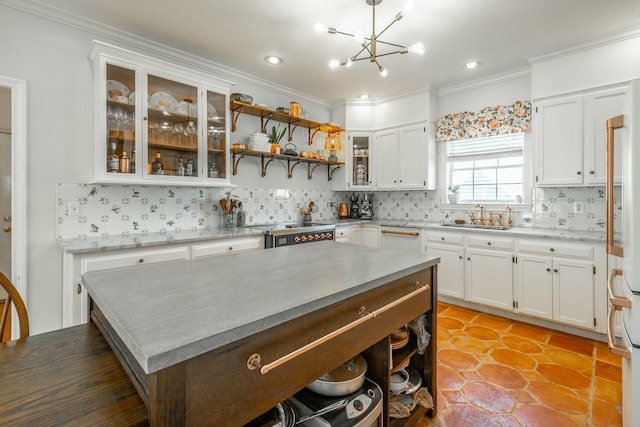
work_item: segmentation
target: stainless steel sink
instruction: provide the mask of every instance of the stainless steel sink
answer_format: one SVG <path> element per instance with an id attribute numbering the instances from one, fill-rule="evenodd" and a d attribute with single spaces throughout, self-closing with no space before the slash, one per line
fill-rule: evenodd
<path id="1" fill-rule="evenodd" d="M 507 230 L 510 228 L 507 226 L 500 226 L 486 225 L 472 224 L 468 224 L 444 223 L 443 226 L 463 228 L 481 229 L 492 230 Z"/>

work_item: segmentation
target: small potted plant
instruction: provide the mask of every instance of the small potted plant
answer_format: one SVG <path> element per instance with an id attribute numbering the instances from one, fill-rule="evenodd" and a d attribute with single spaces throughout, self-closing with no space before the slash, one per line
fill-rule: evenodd
<path id="1" fill-rule="evenodd" d="M 457 204 L 459 201 L 459 192 L 460 186 L 458 185 L 449 185 L 448 188 L 449 191 L 448 198 L 450 204 Z"/>
<path id="2" fill-rule="evenodd" d="M 286 131 L 286 127 L 281 130 L 279 124 L 277 129 L 274 125 L 271 130 L 269 134 L 269 141 L 271 144 L 271 153 L 275 154 L 278 153 L 280 146 L 280 141 L 284 136 Z"/>

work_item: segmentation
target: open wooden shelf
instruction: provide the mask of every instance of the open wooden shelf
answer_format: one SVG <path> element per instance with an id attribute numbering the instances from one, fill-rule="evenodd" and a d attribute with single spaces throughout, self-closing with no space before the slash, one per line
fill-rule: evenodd
<path id="1" fill-rule="evenodd" d="M 311 180 L 313 176 L 313 173 L 318 166 L 327 165 L 327 171 L 328 181 L 331 181 L 333 173 L 345 163 L 339 162 L 332 162 L 325 160 L 314 159 L 297 156 L 293 156 L 281 154 L 274 154 L 265 152 L 242 149 L 231 149 L 232 157 L 232 174 L 237 176 L 237 167 L 240 160 L 245 157 L 256 157 L 261 159 L 262 168 L 261 169 L 261 176 L 265 178 L 268 166 L 274 160 L 282 160 L 287 162 L 287 172 L 288 178 L 292 178 L 292 173 L 295 166 L 301 163 L 306 163 L 308 170 L 308 179 Z"/>

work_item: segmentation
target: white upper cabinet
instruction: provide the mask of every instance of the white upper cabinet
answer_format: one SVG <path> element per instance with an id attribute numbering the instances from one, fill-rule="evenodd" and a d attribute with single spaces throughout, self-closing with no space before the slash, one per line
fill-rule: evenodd
<path id="1" fill-rule="evenodd" d="M 622 114 L 624 101 L 626 94 L 626 85 L 604 90 L 586 92 L 582 94 L 555 98 L 535 103 L 534 132 L 535 132 L 536 156 L 535 160 L 536 182 L 537 186 L 579 186 L 604 185 L 606 169 L 606 119 Z M 620 148 L 615 153 L 616 170 L 620 172 Z M 614 148 L 618 148 L 624 135 L 620 132 L 616 137 Z M 616 182 L 620 184 L 621 176 L 615 176 Z"/>
<path id="2" fill-rule="evenodd" d="M 627 93 L 627 87 L 620 87 L 589 94 L 585 96 L 585 172 L 585 184 L 604 185 L 606 180 L 606 120 L 623 114 L 624 99 Z M 621 165 L 622 153 L 621 155 L 622 141 L 627 128 L 623 128 L 621 132 L 614 132 L 614 154 L 615 170 L 614 182 L 618 184 L 622 183 Z"/>
<path id="3" fill-rule="evenodd" d="M 94 179 L 98 182 L 107 182 L 184 185 L 230 186 L 228 102 L 231 83 L 208 75 L 94 41 L 90 54 L 94 67 L 95 102 L 94 115 Z"/>
<path id="4" fill-rule="evenodd" d="M 374 146 L 376 179 L 374 181 L 377 189 L 381 190 L 390 189 L 435 189 L 435 142 L 427 136 L 427 123 L 418 125 L 406 126 L 376 133 Z"/>
<path id="5" fill-rule="evenodd" d="M 582 184 L 583 165 L 582 157 L 583 137 L 582 129 L 583 103 L 583 96 L 571 96 L 537 103 L 535 107 L 536 157 L 536 182 L 539 186 L 548 185 L 577 185 Z"/>

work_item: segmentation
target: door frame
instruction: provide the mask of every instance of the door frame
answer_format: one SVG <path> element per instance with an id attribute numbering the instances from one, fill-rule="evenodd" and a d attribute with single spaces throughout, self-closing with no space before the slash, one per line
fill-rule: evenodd
<path id="1" fill-rule="evenodd" d="M 27 148 L 27 85 L 26 81 L 3 76 L 0 76 L 0 86 L 11 89 L 11 192 L 11 214 L 12 218 L 11 227 L 11 252 L 12 256 L 11 265 L 12 270 L 10 279 L 23 299 L 28 310 L 27 273 Z M 14 310 L 12 321 L 12 337 L 19 337 L 19 323 Z"/>

